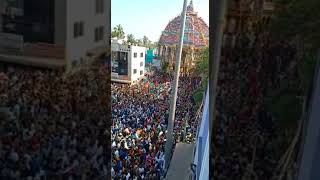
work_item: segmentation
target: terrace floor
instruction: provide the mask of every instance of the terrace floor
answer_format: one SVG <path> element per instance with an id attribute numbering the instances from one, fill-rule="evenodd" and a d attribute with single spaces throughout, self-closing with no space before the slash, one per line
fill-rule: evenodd
<path id="1" fill-rule="evenodd" d="M 193 162 L 193 158 L 194 144 L 178 143 L 175 148 L 174 153 L 172 157 L 170 165 L 167 173 L 166 180 L 189 180 L 190 176 L 190 169 L 191 165 Z"/>

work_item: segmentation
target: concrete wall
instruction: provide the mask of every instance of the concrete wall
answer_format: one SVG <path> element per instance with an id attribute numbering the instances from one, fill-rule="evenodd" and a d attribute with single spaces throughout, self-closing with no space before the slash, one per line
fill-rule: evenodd
<path id="1" fill-rule="evenodd" d="M 305 134 L 303 148 L 302 152 L 303 152 L 299 170 L 298 180 L 318 180 L 320 176 L 319 165 L 320 167 L 320 113 L 319 109 L 320 103 L 320 52 L 318 52 L 317 65 L 316 67 L 313 85 L 313 92 L 310 101 L 307 124 L 305 128 Z"/>
<path id="2" fill-rule="evenodd" d="M 4 21 L 2 19 L 1 13 L 0 13 L 0 32 L 2 32 L 2 22 Z M 0 7 L 1 7 L 1 0 L 0 0 Z M 1 11 L 0 12 L 1 12 Z"/>
<path id="3" fill-rule="evenodd" d="M 0 32 L 2 32 L 2 14 L 4 6 L 4 2 L 3 1 L 5 0 L 0 0 Z"/>
<path id="4" fill-rule="evenodd" d="M 95 47 L 106 46 L 107 44 L 106 35 L 102 41 L 96 42 L 94 41 L 95 35 L 95 28 L 100 26 L 104 26 L 104 32 L 110 31 L 109 28 L 108 19 L 110 19 L 110 12 L 107 10 L 111 8 L 107 6 L 111 4 L 106 2 L 110 0 L 104 0 L 104 14 L 96 14 L 95 3 L 97 2 L 94 0 L 67 0 L 66 3 L 67 6 L 66 13 L 67 20 L 66 24 L 67 38 L 66 42 L 67 54 L 67 60 L 69 68 L 73 61 L 78 61 L 82 58 L 86 57 L 87 50 L 94 49 Z M 84 22 L 84 35 L 80 37 L 74 38 L 74 23 L 80 21 Z"/>
<path id="5" fill-rule="evenodd" d="M 131 80 L 134 81 L 135 81 L 139 78 L 143 77 L 145 72 L 145 63 L 146 49 L 145 47 L 131 46 L 131 48 L 129 60 L 129 68 L 131 76 Z M 137 53 L 137 57 L 135 59 L 134 57 L 134 53 Z M 135 75 L 134 73 L 134 69 L 137 69 L 137 73 Z M 140 57 L 140 53 L 143 53 L 143 57 Z M 140 62 L 143 62 L 143 66 L 140 66 Z M 141 75 L 140 76 L 140 71 L 143 71 L 143 74 Z"/>
<path id="6" fill-rule="evenodd" d="M 106 2 L 105 2 L 107 7 L 106 12 L 106 17 L 107 15 L 106 21 L 107 19 L 106 24 L 106 39 L 108 47 L 108 48 L 111 54 L 110 48 L 111 50 L 110 45 L 111 47 L 111 0 L 106 0 Z"/>
<path id="7" fill-rule="evenodd" d="M 198 134 L 196 144 L 196 149 L 194 158 L 194 162 L 197 166 L 197 179 L 204 180 L 210 179 L 209 178 L 209 150 L 210 146 L 209 137 L 209 88 L 207 88 L 207 93 L 205 99 L 203 110 L 202 118 L 200 126 L 198 130 Z"/>

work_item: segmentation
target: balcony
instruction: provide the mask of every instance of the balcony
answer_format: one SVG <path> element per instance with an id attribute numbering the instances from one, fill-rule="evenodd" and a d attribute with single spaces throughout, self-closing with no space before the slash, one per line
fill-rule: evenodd
<path id="1" fill-rule="evenodd" d="M 65 50 L 64 46 L 60 46 L 48 44 L 37 43 L 35 44 L 23 44 L 20 49 L 16 48 L 11 48 L 5 47 L 0 45 L 0 52 L 1 54 L 14 55 L 20 56 L 44 58 L 55 59 L 64 59 L 65 57 Z"/>
<path id="2" fill-rule="evenodd" d="M 23 38 L 24 42 L 37 43 L 37 42 L 50 43 L 52 44 L 54 41 L 54 27 L 49 23 L 51 22 L 45 22 L 43 21 L 26 19 L 26 18 L 22 16 L 18 16 L 12 17 L 8 15 L 2 13 L 1 18 L 2 18 L 1 25 L 2 29 L 1 30 L 2 32 L 15 35 L 19 35 L 23 36 Z"/>
<path id="3" fill-rule="evenodd" d="M 51 44 L 43 43 L 23 43 L 23 36 L 7 33 L 0 33 L 0 51 L 1 61 L 5 61 L 9 63 L 16 63 L 21 64 L 38 66 L 53 67 L 60 67 L 65 65 L 65 47 L 60 45 Z"/>
<path id="4" fill-rule="evenodd" d="M 303 122 L 301 140 L 302 140 L 300 152 L 301 154 L 298 160 L 298 180 L 313 179 L 319 179 L 320 175 L 319 167 L 320 163 L 320 120 L 319 122 L 320 117 L 320 113 L 319 109 L 320 103 L 320 62 L 318 57 L 315 68 L 315 72 L 313 78 L 313 84 L 310 88 L 310 90 L 305 107 L 305 113 L 303 117 L 305 122 Z"/>
<path id="5" fill-rule="evenodd" d="M 124 83 L 132 83 L 130 77 L 125 75 L 119 75 L 116 73 L 111 73 L 111 81 L 115 82 Z"/>
<path id="6" fill-rule="evenodd" d="M 192 158 L 193 158 L 192 154 L 194 150 L 194 144 L 181 143 L 177 143 L 175 147 L 174 151 L 169 167 L 168 171 L 166 175 L 166 180 L 188 180 L 192 179 L 192 175 L 190 171 L 190 166 L 192 162 Z"/>
<path id="7" fill-rule="evenodd" d="M 263 11 L 266 12 L 271 12 L 275 10 L 275 4 L 272 2 L 264 2 L 263 5 Z"/>
<path id="8" fill-rule="evenodd" d="M 229 10 L 238 10 L 240 5 L 239 3 L 233 0 L 229 2 L 228 7 Z"/>
<path id="9" fill-rule="evenodd" d="M 240 1 L 235 1 L 235 0 L 228 2 L 228 10 L 227 12 L 229 16 L 249 16 L 250 14 L 250 10 L 249 5 L 244 3 Z"/>
<path id="10" fill-rule="evenodd" d="M 166 178 L 168 180 L 172 180 L 176 179 L 183 180 L 209 180 L 209 145 L 210 147 L 209 138 L 209 86 L 206 93 L 204 97 L 203 103 L 202 114 L 201 111 L 201 107 L 197 114 L 195 118 L 201 118 L 197 131 L 197 137 L 195 142 L 191 144 L 179 143 L 176 145 L 173 156 L 170 163 Z M 191 169 L 191 164 L 193 165 Z"/>
<path id="11" fill-rule="evenodd" d="M 202 119 L 198 130 L 198 131 L 196 143 L 196 147 L 194 157 L 193 163 L 196 165 L 196 178 L 194 179 L 204 180 L 209 179 L 209 148 L 210 144 L 209 139 L 209 84 L 207 90 L 204 100 L 203 105 Z"/>
<path id="12" fill-rule="evenodd" d="M 37 43 L 35 44 L 25 44 L 24 47 L 23 51 L 25 56 L 41 57 L 59 59 L 64 59 L 65 57 L 65 47 L 60 45 L 51 44 L 41 43 Z"/>

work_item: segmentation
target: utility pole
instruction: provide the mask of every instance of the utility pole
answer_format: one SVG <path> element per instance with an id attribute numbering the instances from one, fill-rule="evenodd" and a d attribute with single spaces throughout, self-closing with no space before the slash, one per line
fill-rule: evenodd
<path id="1" fill-rule="evenodd" d="M 209 84 L 209 103 L 210 101 L 209 110 L 210 128 L 209 133 L 210 141 L 208 142 L 211 142 L 212 133 L 213 129 L 213 125 L 215 122 L 215 118 L 216 114 L 215 112 L 216 106 L 215 106 L 217 91 L 217 85 L 219 68 L 221 52 L 222 40 L 224 25 L 226 8 L 227 6 L 227 0 L 213 0 L 213 7 L 212 11 L 213 13 L 211 17 L 213 18 L 213 24 L 209 24 L 213 30 L 212 36 L 212 38 L 210 33 L 210 39 L 213 43 L 213 48 L 212 46 L 213 51 L 210 51 L 209 56 L 212 57 L 212 61 L 209 62 L 209 80 L 213 82 Z"/>
<path id="2" fill-rule="evenodd" d="M 178 88 L 179 77 L 180 73 L 180 69 L 182 53 L 183 43 L 185 28 L 186 15 L 187 3 L 188 0 L 184 0 L 183 10 L 181 14 L 181 18 L 180 23 L 181 21 L 180 28 L 180 39 L 176 53 L 177 53 L 176 60 L 174 76 L 171 99 L 169 116 L 167 130 L 166 136 L 165 153 L 165 158 L 166 170 L 169 166 L 170 162 L 173 143 L 173 131 L 175 116 L 176 104 Z"/>

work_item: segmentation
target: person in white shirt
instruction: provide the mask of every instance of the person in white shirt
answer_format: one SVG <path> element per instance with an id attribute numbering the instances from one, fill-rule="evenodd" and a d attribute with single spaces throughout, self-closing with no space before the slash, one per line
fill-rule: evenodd
<path id="1" fill-rule="evenodd" d="M 117 158 L 119 157 L 119 151 L 117 149 L 114 153 Z"/>
<path id="2" fill-rule="evenodd" d="M 115 177 L 115 172 L 112 166 L 111 171 L 111 177 L 115 178 L 113 177 Z"/>
<path id="3" fill-rule="evenodd" d="M 141 165 L 139 168 L 139 173 L 140 175 L 144 173 L 144 169 Z"/>
<path id="4" fill-rule="evenodd" d="M 129 180 L 131 176 L 129 172 L 128 172 L 126 176 L 126 180 Z"/>
<path id="5" fill-rule="evenodd" d="M 114 140 L 112 143 L 112 148 L 116 147 L 116 142 Z"/>

